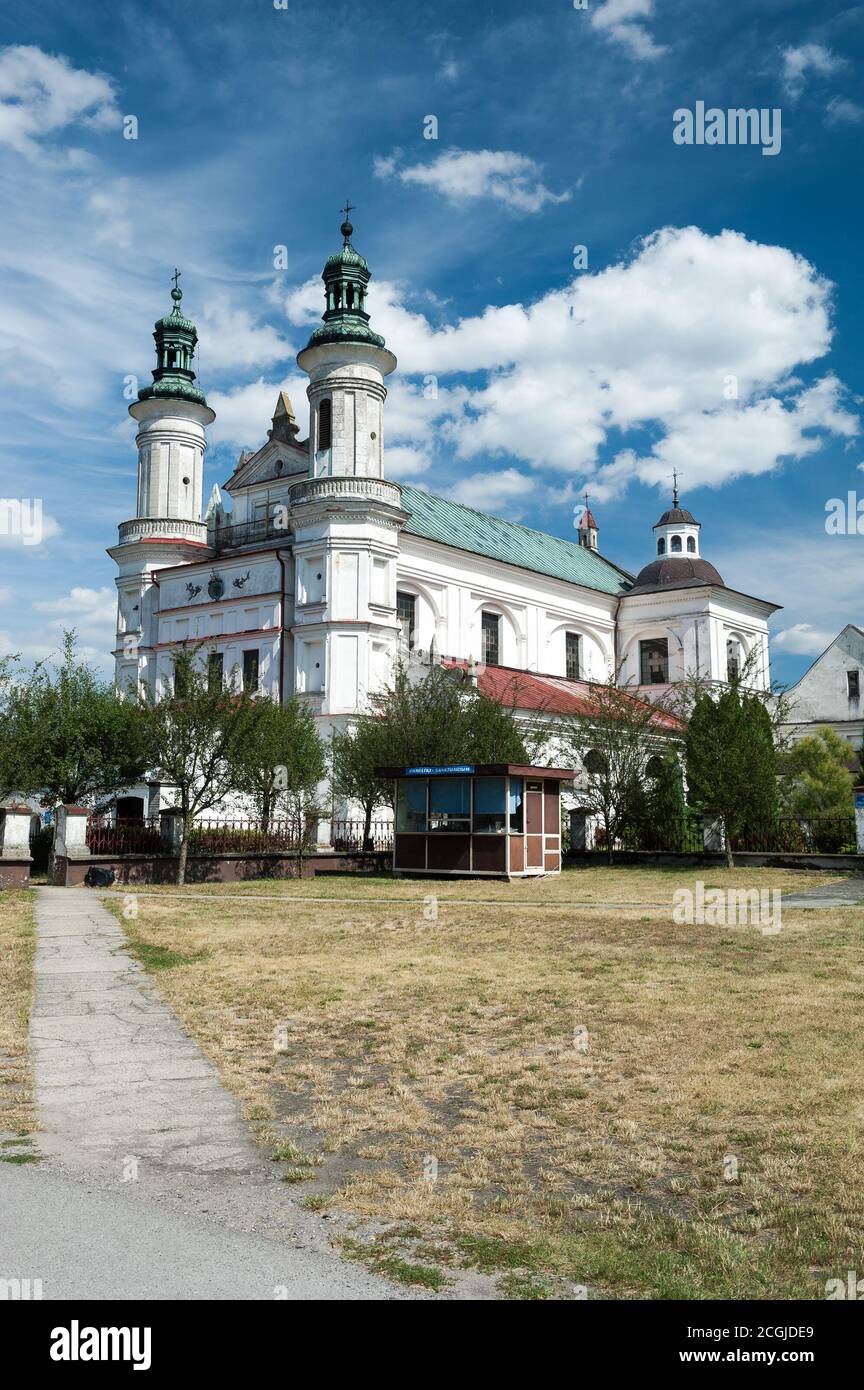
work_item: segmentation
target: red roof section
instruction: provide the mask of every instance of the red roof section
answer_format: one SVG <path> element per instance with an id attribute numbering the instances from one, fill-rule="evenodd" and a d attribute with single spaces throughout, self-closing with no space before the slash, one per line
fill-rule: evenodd
<path id="1" fill-rule="evenodd" d="M 590 698 L 591 683 L 553 675 L 541 674 L 508 667 L 483 665 L 478 663 L 476 667 L 479 691 L 487 697 L 505 705 L 515 705 L 516 709 L 528 711 L 535 710 L 553 714 L 568 714 L 590 716 L 594 711 Z M 673 715 L 659 709 L 654 717 L 657 728 L 672 732 L 681 732 L 681 722 Z M 443 658 L 442 663 L 445 667 L 467 668 L 468 663 L 465 659 Z M 649 702 L 622 689 L 622 696 L 643 706 Z"/>
<path id="2" fill-rule="evenodd" d="M 593 516 L 592 512 L 588 509 L 586 509 L 579 523 L 579 529 L 583 529 L 591 528 L 599 530 L 597 523 Z"/>

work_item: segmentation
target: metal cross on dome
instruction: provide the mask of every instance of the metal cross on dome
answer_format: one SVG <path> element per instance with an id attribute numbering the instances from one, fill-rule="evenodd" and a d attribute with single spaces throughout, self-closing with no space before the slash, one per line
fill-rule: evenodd
<path id="1" fill-rule="evenodd" d="M 176 267 L 173 277 L 174 286 L 175 290 L 179 288 L 179 284 L 178 284 L 181 273 Z"/>
<path id="2" fill-rule="evenodd" d="M 342 209 L 345 215 L 346 220 L 348 220 L 352 211 L 356 210 L 356 205 L 351 205 L 350 200 L 346 200 L 346 205 L 344 209 Z"/>

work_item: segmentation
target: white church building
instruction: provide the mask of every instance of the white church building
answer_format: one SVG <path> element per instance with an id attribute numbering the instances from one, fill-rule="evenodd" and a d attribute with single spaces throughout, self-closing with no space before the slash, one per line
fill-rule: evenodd
<path id="1" fill-rule="evenodd" d="M 160 692 L 173 680 L 172 653 L 180 644 L 205 643 L 212 670 L 274 700 L 298 697 L 311 708 L 325 736 L 366 710 L 369 695 L 388 681 L 404 646 L 457 662 L 476 661 L 481 685 L 494 694 L 506 673 L 521 672 L 526 709 L 579 710 L 589 683 L 619 669 L 621 683 L 650 694 L 692 674 L 720 682 L 749 659 L 754 684 L 769 686 L 768 619 L 778 606 L 732 588 L 702 554 L 700 525 L 677 499 L 655 524 L 645 566 L 635 577 L 600 553 L 597 522 L 586 508 L 575 540 L 545 533 L 388 479 L 385 443 L 387 381 L 397 358 L 371 326 L 366 304 L 370 268 L 351 243 L 352 224 L 344 222 L 342 248 L 328 259 L 323 272 L 325 313 L 296 361 L 309 378 L 310 437 L 300 441 L 291 401 L 280 393 L 265 444 L 254 453 L 242 453 L 224 489 L 232 504 L 229 513 L 215 497 L 203 516 L 203 473 L 207 426 L 216 418 L 196 384 L 193 361 L 198 331 L 183 312 L 176 282 L 172 310 L 154 325 L 158 367 L 129 410 L 138 425 L 138 487 L 134 517 L 120 523 L 118 542 L 108 551 L 118 565 L 116 680 L 121 690 L 146 684 Z M 160 788 L 150 787 L 148 812 L 158 810 Z"/>

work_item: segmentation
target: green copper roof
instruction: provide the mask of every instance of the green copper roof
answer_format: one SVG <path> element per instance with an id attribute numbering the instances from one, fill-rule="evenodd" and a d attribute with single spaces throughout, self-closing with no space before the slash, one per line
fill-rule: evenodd
<path id="1" fill-rule="evenodd" d="M 322 273 L 325 289 L 325 304 L 324 323 L 311 334 L 307 347 L 334 342 L 354 342 L 370 344 L 379 348 L 385 347 L 384 338 L 371 329 L 365 305 L 370 272 L 366 261 L 350 243 L 353 228 L 346 211 L 346 219 L 342 224 L 343 245 L 340 251 L 329 257 Z"/>
<path id="2" fill-rule="evenodd" d="M 156 321 L 153 335 L 156 344 L 157 366 L 153 373 L 153 383 L 138 391 L 139 400 L 164 397 L 188 400 L 207 405 L 205 395 L 195 384 L 195 374 L 192 367 L 198 336 L 195 324 L 183 314 L 181 307 L 182 293 L 178 284 L 180 272 L 175 271 L 172 293 L 173 306 L 169 313 Z"/>
<path id="3" fill-rule="evenodd" d="M 551 576 L 587 588 L 618 596 L 632 588 L 632 578 L 596 552 L 581 546 L 576 542 L 541 532 L 504 519 L 486 515 L 468 507 L 402 484 L 402 507 L 411 514 L 404 531 L 470 552 L 513 564 L 534 572 Z"/>

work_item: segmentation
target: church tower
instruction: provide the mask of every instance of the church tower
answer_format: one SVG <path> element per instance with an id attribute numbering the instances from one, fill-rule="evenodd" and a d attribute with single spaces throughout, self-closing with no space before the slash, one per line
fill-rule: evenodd
<path id="1" fill-rule="evenodd" d="M 371 327 L 366 302 L 370 274 L 367 262 L 351 245 L 350 204 L 341 228 L 343 247 L 327 260 L 322 276 L 325 295 L 323 322 L 298 356 L 298 364 L 309 376 L 310 415 L 308 476 L 290 486 L 290 506 L 295 558 L 295 689 L 328 724 L 333 716 L 351 716 L 366 708 L 368 694 L 390 678 L 401 632 L 396 615 L 396 570 L 398 534 L 407 517 L 401 506 L 401 488 L 384 478 L 384 424 L 385 378 L 396 368 L 396 359 Z"/>
<path id="2" fill-rule="evenodd" d="M 141 389 L 128 411 L 137 423 L 138 474 L 136 516 L 120 524 L 118 544 L 108 552 L 119 565 L 117 639 L 115 654 L 115 678 L 121 692 L 145 682 L 152 685 L 157 618 L 153 575 L 158 569 L 196 559 L 207 546 L 207 523 L 201 520 L 205 429 L 216 417 L 198 386 L 192 364 L 198 338 L 195 324 L 182 313 L 179 272 L 175 272 L 171 311 L 154 324 L 157 361 L 152 383 Z"/>

